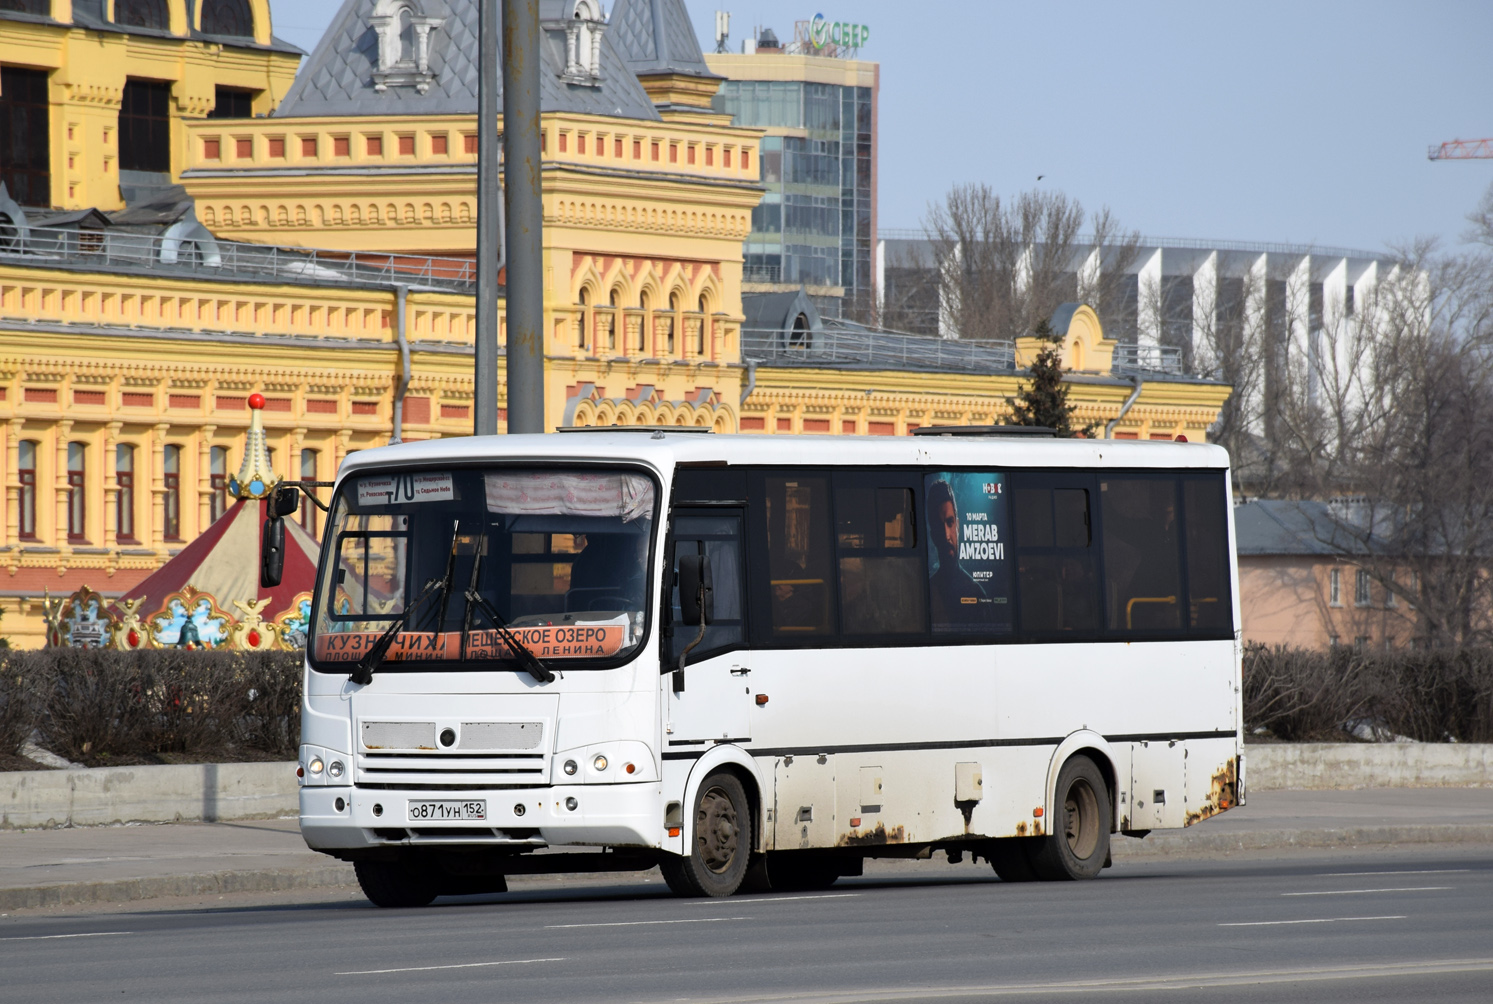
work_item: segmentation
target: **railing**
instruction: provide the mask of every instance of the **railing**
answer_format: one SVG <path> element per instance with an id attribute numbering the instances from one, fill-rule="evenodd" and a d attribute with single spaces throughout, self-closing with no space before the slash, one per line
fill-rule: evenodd
<path id="1" fill-rule="evenodd" d="M 364 286 L 401 284 L 468 292 L 476 287 L 476 265 L 468 259 L 294 248 L 213 239 L 202 227 L 174 234 L 147 235 L 109 230 L 81 230 L 53 227 L 0 227 L 0 261 L 23 261 L 31 265 L 52 262 L 96 264 L 121 264 L 216 275 L 232 274 L 279 279 L 325 281 Z"/>
<path id="2" fill-rule="evenodd" d="M 769 329 L 742 329 L 742 355 L 749 360 L 804 367 L 852 367 L 993 373 L 1015 372 L 1015 347 L 1013 342 L 988 342 L 974 343 L 903 334 L 845 329 L 831 326 L 818 331 L 785 331 Z"/>
<path id="3" fill-rule="evenodd" d="M 744 266 L 742 281 L 746 283 L 780 283 L 782 279 L 782 266 Z"/>
<path id="4" fill-rule="evenodd" d="M 1182 350 L 1175 346 L 1128 344 L 1123 343 L 1115 346 L 1112 359 L 1111 373 L 1158 373 L 1181 375 L 1184 371 Z"/>

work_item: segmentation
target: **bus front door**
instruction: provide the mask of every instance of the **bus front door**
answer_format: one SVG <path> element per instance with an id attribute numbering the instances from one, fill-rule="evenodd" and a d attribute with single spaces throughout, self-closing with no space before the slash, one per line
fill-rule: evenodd
<path id="1" fill-rule="evenodd" d="M 738 509 L 674 510 L 671 518 L 673 581 L 670 612 L 672 629 L 667 648 L 669 662 L 664 668 L 669 710 L 666 741 L 673 748 L 725 741 L 742 742 L 750 741 L 753 698 L 749 659 L 744 649 L 742 514 Z M 678 581 L 678 556 L 704 554 L 710 567 L 713 591 L 713 616 L 703 630 L 682 623 Z M 682 673 L 676 671 L 682 655 L 686 664 Z"/>

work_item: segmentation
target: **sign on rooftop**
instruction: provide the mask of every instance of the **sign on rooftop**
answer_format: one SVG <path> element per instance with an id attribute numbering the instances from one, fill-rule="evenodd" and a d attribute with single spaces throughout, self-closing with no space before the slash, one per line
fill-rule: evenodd
<path id="1" fill-rule="evenodd" d="M 828 20 L 822 13 L 817 13 L 809 24 L 809 40 L 816 49 L 823 49 L 829 47 L 855 49 L 865 44 L 869 37 L 869 27 L 865 25 Z"/>

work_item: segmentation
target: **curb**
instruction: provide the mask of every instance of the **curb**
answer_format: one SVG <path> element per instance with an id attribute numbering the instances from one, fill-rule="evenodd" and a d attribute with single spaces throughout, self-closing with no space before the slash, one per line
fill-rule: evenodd
<path id="1" fill-rule="evenodd" d="M 1366 845 L 1464 843 L 1493 843 L 1493 826 L 1478 824 L 1428 824 L 1411 826 L 1372 826 L 1302 830 L 1264 830 L 1233 833 L 1215 833 L 1180 831 L 1156 832 L 1142 839 L 1126 838 L 1111 842 L 1116 859 L 1207 853 L 1271 850 L 1291 848 L 1315 849 L 1345 848 Z"/>
<path id="2" fill-rule="evenodd" d="M 130 902 L 170 897 L 181 897 L 250 892 L 273 892 L 315 888 L 358 887 L 351 864 L 336 863 L 304 868 L 241 870 L 90 882 L 61 883 L 52 885 L 0 889 L 0 911 L 71 905 Z"/>

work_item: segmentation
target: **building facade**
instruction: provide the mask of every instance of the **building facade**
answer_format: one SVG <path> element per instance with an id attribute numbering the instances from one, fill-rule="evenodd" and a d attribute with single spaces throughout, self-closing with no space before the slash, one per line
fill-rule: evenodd
<path id="1" fill-rule="evenodd" d="M 1395 649 L 1412 644 L 1416 623 L 1413 606 L 1378 579 L 1385 564 L 1381 555 L 1371 555 L 1361 538 L 1349 533 L 1329 503 L 1281 500 L 1255 500 L 1236 507 L 1235 514 L 1243 640 L 1247 643 L 1305 648 L 1351 646 L 1363 650 Z M 1410 582 L 1408 577 L 1394 576 L 1397 581 Z"/>
<path id="2" fill-rule="evenodd" d="M 772 292 L 805 287 L 825 311 L 835 315 L 868 320 L 875 297 L 874 251 L 876 246 L 878 63 L 815 53 L 821 51 L 801 45 L 784 50 L 768 32 L 738 54 L 709 54 L 704 58 L 711 70 L 725 78 L 713 104 L 737 125 L 762 129 L 762 200 L 752 213 L 751 232 L 742 251 L 749 291 Z"/>

